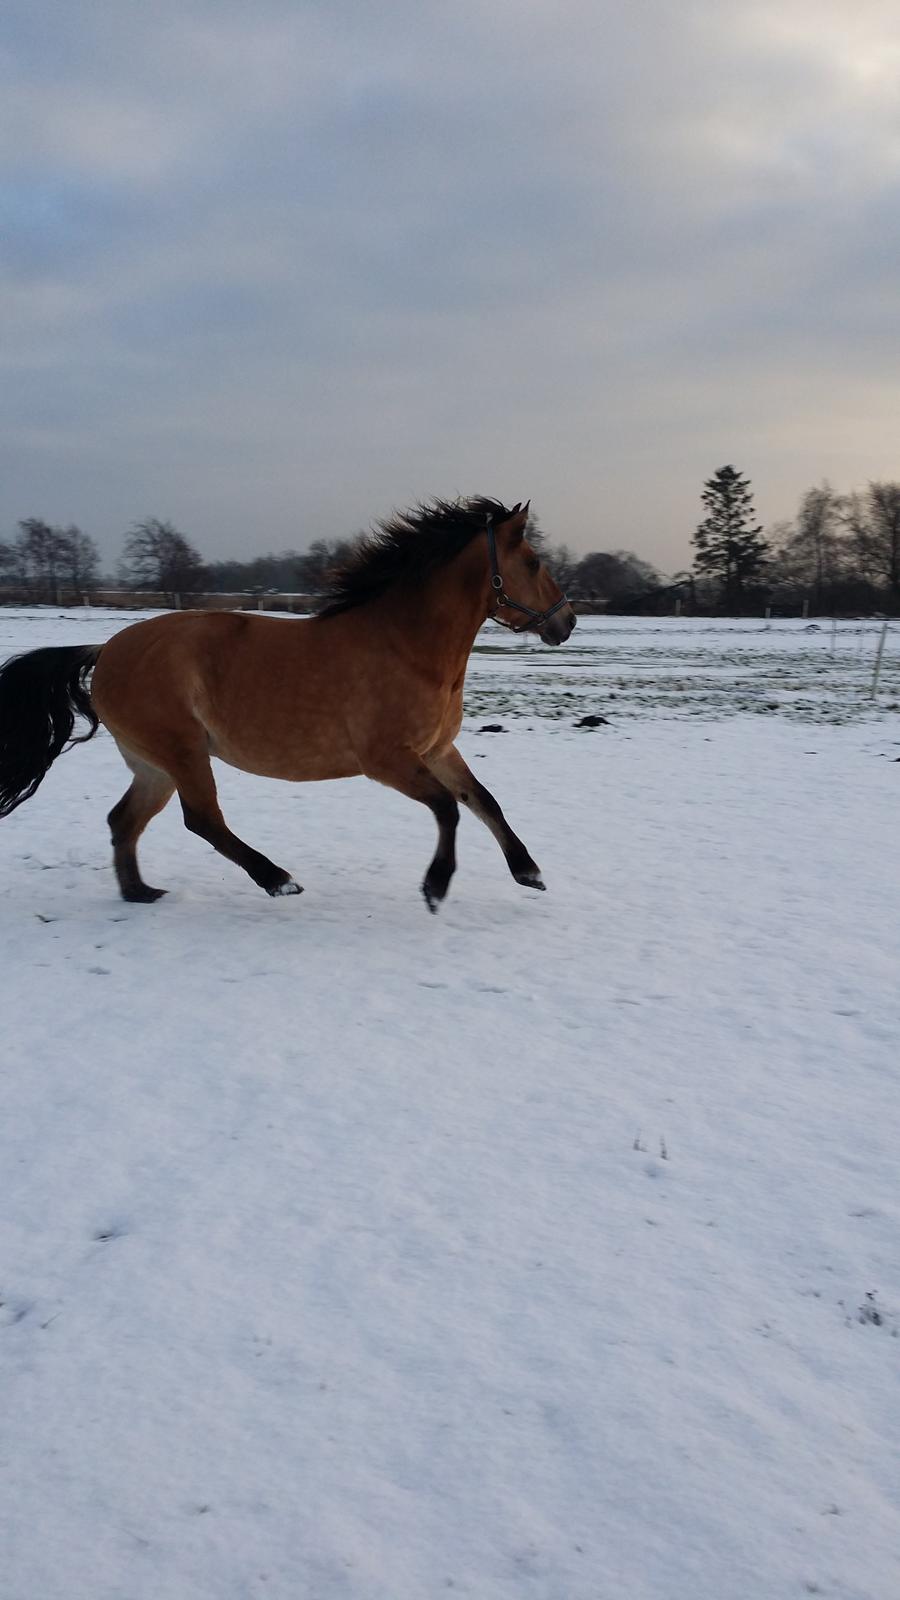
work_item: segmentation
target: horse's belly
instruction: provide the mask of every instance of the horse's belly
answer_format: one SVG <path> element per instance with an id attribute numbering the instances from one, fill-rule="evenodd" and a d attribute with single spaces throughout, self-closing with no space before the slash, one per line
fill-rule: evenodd
<path id="1" fill-rule="evenodd" d="M 352 751 L 332 734 L 318 736 L 312 731 L 304 738 L 281 743 L 256 737 L 249 731 L 243 735 L 232 730 L 209 728 L 208 735 L 210 754 L 235 768 L 261 776 L 297 782 L 342 778 L 359 774 L 360 766 Z"/>

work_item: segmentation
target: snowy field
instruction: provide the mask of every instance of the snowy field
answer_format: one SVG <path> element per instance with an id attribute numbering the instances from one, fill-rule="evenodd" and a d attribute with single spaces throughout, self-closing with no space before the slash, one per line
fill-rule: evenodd
<path id="1" fill-rule="evenodd" d="M 34 799 L 0 825 L 0 954 L 3 1070 L 0 1115 L 0 1594 L 3 1600 L 797 1600 L 894 1600 L 900 1592 L 900 774 L 900 626 L 889 633 L 878 700 L 868 698 L 880 624 L 738 624 L 593 619 L 554 653 L 486 630 L 473 659 L 462 748 L 545 870 L 546 896 L 516 887 L 488 833 L 463 817 L 458 874 L 441 916 L 429 918 L 417 891 L 435 833 L 427 811 L 362 780 L 298 788 L 219 769 L 223 809 L 234 830 L 298 874 L 304 896 L 273 901 L 183 828 L 175 804 L 150 826 L 142 847 L 147 879 L 172 891 L 155 906 L 127 906 L 115 896 L 104 817 L 128 777 L 107 735 L 60 760 Z M 0 656 L 39 645 L 98 641 L 129 621 L 121 614 L 0 610 Z"/>

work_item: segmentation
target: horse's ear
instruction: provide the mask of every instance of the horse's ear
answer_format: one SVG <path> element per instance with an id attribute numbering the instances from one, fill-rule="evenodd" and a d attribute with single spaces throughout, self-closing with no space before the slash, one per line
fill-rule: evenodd
<path id="1" fill-rule="evenodd" d="M 519 512 L 521 508 L 521 503 L 517 502 L 511 509 L 511 516 L 515 516 Z"/>
<path id="2" fill-rule="evenodd" d="M 522 509 L 517 506 L 511 514 L 507 524 L 512 544 L 517 544 L 523 540 L 527 521 L 527 507 Z"/>

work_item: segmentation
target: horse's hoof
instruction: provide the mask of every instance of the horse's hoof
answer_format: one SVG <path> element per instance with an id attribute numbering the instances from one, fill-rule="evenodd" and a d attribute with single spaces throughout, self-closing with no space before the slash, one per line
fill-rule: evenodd
<path id="1" fill-rule="evenodd" d="M 128 892 L 123 892 L 122 898 L 130 903 L 153 903 L 165 895 L 168 891 L 143 884 L 129 888 Z"/>
<path id="2" fill-rule="evenodd" d="M 527 887 L 542 891 L 546 891 L 546 886 L 542 879 L 539 868 L 535 868 L 532 870 L 515 874 L 515 881 L 521 885 Z"/>
<path id="3" fill-rule="evenodd" d="M 427 907 L 431 914 L 437 914 L 441 900 L 424 884 L 421 891 Z"/>
<path id="4" fill-rule="evenodd" d="M 291 878 L 287 878 L 285 881 L 272 888 L 267 891 L 271 897 L 280 897 L 285 896 L 298 895 L 303 892 L 303 887 L 298 884 Z"/>

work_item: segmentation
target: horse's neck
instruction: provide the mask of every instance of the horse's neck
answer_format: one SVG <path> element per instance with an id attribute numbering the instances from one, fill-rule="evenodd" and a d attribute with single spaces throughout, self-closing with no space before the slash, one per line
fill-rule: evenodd
<path id="1" fill-rule="evenodd" d="M 430 675 L 437 673 L 442 679 L 453 679 L 463 672 L 478 632 L 485 619 L 487 608 L 486 582 L 481 562 L 467 549 L 453 562 L 433 573 L 414 599 L 407 595 L 400 606 L 395 607 L 392 620 L 395 633 L 403 636 L 405 650 L 418 661 Z"/>

